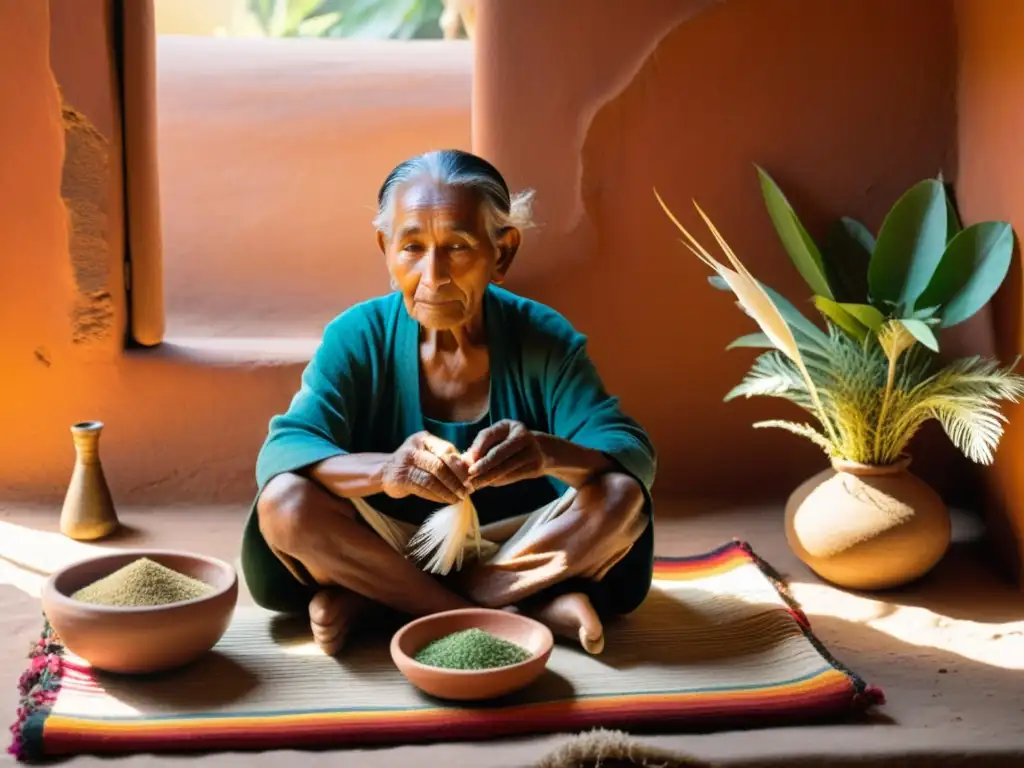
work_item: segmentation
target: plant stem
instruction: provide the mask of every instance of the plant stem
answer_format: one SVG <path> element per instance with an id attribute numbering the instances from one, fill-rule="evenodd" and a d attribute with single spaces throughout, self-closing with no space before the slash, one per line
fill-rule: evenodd
<path id="1" fill-rule="evenodd" d="M 883 399 L 875 434 L 873 455 L 874 463 L 882 464 L 879 456 L 881 435 L 885 419 L 887 415 L 892 390 L 894 385 L 896 366 L 898 358 L 894 356 L 889 359 L 886 385 L 883 396 Z"/>
<path id="2" fill-rule="evenodd" d="M 839 444 L 838 436 L 833 426 L 828 418 L 815 386 L 802 360 L 798 360 L 798 365 L 807 385 L 810 396 L 815 407 L 818 412 L 818 416 L 827 433 L 833 445 L 834 449 L 838 452 Z"/>
<path id="3" fill-rule="evenodd" d="M 815 406 L 818 411 L 820 420 L 828 433 L 830 439 L 838 454 L 839 443 L 838 436 L 833 426 L 827 417 L 823 405 L 818 396 L 816 389 L 811 388 L 811 393 L 812 399 Z"/>

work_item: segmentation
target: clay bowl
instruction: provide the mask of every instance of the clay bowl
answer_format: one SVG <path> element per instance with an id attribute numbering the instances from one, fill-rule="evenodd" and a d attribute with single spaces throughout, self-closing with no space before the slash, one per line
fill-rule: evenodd
<path id="1" fill-rule="evenodd" d="M 170 670 L 190 663 L 212 648 L 226 631 L 237 603 L 238 579 L 233 566 L 219 560 L 184 552 L 156 550 L 126 550 L 79 561 L 53 574 L 43 587 L 42 600 L 44 613 L 66 648 L 98 669 L 123 674 L 145 674 Z M 114 607 L 88 604 L 72 599 L 71 595 L 79 589 L 117 570 L 144 556 L 175 571 L 201 580 L 215 588 L 211 595 L 190 601 L 155 607 Z"/>
<path id="2" fill-rule="evenodd" d="M 442 699 L 466 701 L 492 699 L 517 691 L 531 684 L 544 672 L 553 648 L 553 635 L 546 626 L 525 616 L 498 610 L 471 608 L 435 614 L 412 621 L 399 630 L 392 638 L 390 649 L 395 664 L 409 682 L 427 694 Z M 450 670 L 423 665 L 414 660 L 414 656 L 428 644 L 449 634 L 472 628 L 478 628 L 518 645 L 531 653 L 531 658 L 521 663 L 501 668 L 482 670 Z"/>

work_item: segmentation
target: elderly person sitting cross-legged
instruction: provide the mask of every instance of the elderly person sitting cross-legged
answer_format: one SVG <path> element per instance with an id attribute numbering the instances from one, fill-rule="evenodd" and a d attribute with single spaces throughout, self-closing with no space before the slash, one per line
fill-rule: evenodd
<path id="1" fill-rule="evenodd" d="M 315 640 L 329 654 L 339 651 L 348 632 L 374 603 L 414 617 L 471 606 L 510 607 L 532 615 L 596 653 L 603 647 L 603 618 L 634 611 L 650 590 L 653 560 L 650 488 L 655 477 L 656 455 L 646 433 L 605 389 L 586 351 L 585 338 L 554 310 L 499 288 L 511 267 L 529 218 L 529 195 L 512 198 L 501 174 L 486 161 L 462 151 L 437 151 L 405 161 L 390 174 L 380 190 L 377 235 L 395 292 L 350 308 L 330 323 L 287 411 L 273 418 L 256 466 L 259 493 L 243 537 L 242 568 L 256 603 L 282 613 L 308 610 Z M 434 511 L 468 499 L 477 512 L 483 538 L 498 549 L 468 560 L 445 579 L 428 573 L 403 545 Z"/>

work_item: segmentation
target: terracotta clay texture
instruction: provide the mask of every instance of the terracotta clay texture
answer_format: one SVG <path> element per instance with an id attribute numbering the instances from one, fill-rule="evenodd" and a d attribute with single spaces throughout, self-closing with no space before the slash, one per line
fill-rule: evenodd
<path id="1" fill-rule="evenodd" d="M 757 329 L 725 293 L 708 288 L 708 269 L 678 242 L 678 233 L 654 200 L 653 186 L 702 243 L 715 244 L 690 202 L 696 199 L 752 273 L 814 316 L 807 287 L 786 255 L 765 208 L 753 163 L 770 171 L 819 243 L 832 219 L 849 214 L 876 231 L 888 209 L 908 186 L 943 169 L 948 178 L 954 174 L 956 37 L 951 4 L 945 0 L 822 2 L 815 0 L 658 0 L 612 3 L 608 12 L 594 13 L 592 0 L 518 0 L 478 4 L 473 109 L 474 149 L 499 166 L 513 189 L 535 188 L 537 229 L 529 231 L 506 284 L 562 311 L 590 340 L 589 350 L 610 387 L 651 434 L 660 456 L 657 490 L 698 498 L 760 501 L 785 498 L 807 475 L 817 450 L 784 434 L 750 428 L 751 422 L 779 417 L 778 404 L 763 398 L 723 404 L 721 399 L 742 378 L 754 354 L 723 350 L 732 339 Z M 966 462 L 940 440 L 928 447 L 916 445 L 916 470 L 944 494 L 968 488 Z"/>
<path id="2" fill-rule="evenodd" d="M 388 276 L 372 227 L 378 187 L 392 168 L 406 158 L 434 148 L 469 149 L 472 52 L 468 42 L 211 38 L 169 37 L 159 39 L 160 178 L 167 257 L 165 269 L 169 338 L 223 337 L 319 337 L 324 325 L 342 309 L 388 291 Z"/>
<path id="3" fill-rule="evenodd" d="M 212 648 L 225 632 L 235 609 L 238 596 L 238 580 L 235 570 L 223 561 L 179 551 L 137 550 L 105 555 L 78 562 L 55 573 L 43 586 L 42 601 L 44 614 L 68 649 L 100 670 L 124 674 L 145 674 L 178 668 L 193 661 Z M 89 604 L 74 600 L 70 596 L 79 589 L 143 557 L 211 585 L 215 589 L 210 595 L 193 601 L 157 607 L 124 608 Z"/>
<path id="4" fill-rule="evenodd" d="M 394 635 L 391 644 L 391 655 L 397 667 L 413 685 L 434 697 L 451 700 L 479 700 L 492 699 L 520 690 L 533 682 L 544 672 L 553 647 L 553 635 L 549 629 L 533 619 L 509 612 L 485 609 L 462 609 L 424 617 L 407 624 Z M 429 643 L 452 633 L 471 628 L 478 628 L 521 646 L 532 654 L 532 658 L 522 663 L 502 668 L 476 671 L 439 669 L 418 663 L 412 658 Z"/>
<path id="5" fill-rule="evenodd" d="M 97 421 L 75 423 L 71 428 L 76 454 L 76 461 L 61 512 L 60 527 L 64 535 L 76 540 L 94 540 L 103 538 L 116 531 L 119 526 L 118 519 L 99 455 L 99 440 L 104 425 Z"/>
<path id="6" fill-rule="evenodd" d="M 786 537 L 795 554 L 821 577 L 839 586 L 855 589 L 886 589 L 909 583 L 931 570 L 943 557 L 950 545 L 951 525 L 948 510 L 940 497 L 928 484 L 909 472 L 907 459 L 888 467 L 876 467 L 836 460 L 832 467 L 809 479 L 793 493 L 786 505 Z"/>
<path id="7" fill-rule="evenodd" d="M 131 331 L 133 339 L 141 345 L 155 345 L 164 339 L 165 321 L 163 239 L 158 164 L 157 121 L 157 75 L 155 19 L 152 3 L 118 0 L 120 12 L 122 58 L 121 66 L 125 164 L 128 169 L 124 183 L 127 217 L 126 243 L 130 264 Z"/>
<path id="8" fill-rule="evenodd" d="M 474 148 L 496 161 L 514 188 L 536 187 L 538 228 L 528 232 L 507 286 L 555 306 L 591 338 L 591 352 L 608 384 L 652 433 L 661 457 L 658 490 L 734 502 L 748 489 L 781 499 L 805 478 L 814 451 L 749 426 L 776 411 L 773 404 L 720 402 L 750 363 L 742 352 L 723 353 L 727 341 L 753 329 L 726 296 L 707 287 L 705 270 L 682 246 L 650 193 L 653 184 L 679 209 L 696 196 L 757 275 L 795 299 L 803 285 L 771 230 L 751 164 L 757 160 L 776 176 L 815 235 L 830 216 L 850 213 L 874 227 L 900 190 L 940 168 L 954 139 L 955 30 L 946 0 L 825 4 L 809 0 L 732 0 L 704 5 L 669 0 L 617 4 L 610 13 L 594 13 L 588 0 L 478 3 L 477 59 L 472 79 Z M 303 362 L 200 358 L 195 347 L 108 353 L 84 363 L 69 320 L 76 290 L 60 188 L 65 140 L 56 85 L 110 142 L 110 176 L 118 180 L 125 151 L 112 25 L 102 24 L 111 2 L 0 3 L 0 88 L 9 120 L 0 122 L 0 237 L 5 293 L 0 312 L 0 360 L 5 376 L 5 441 L 0 446 L 0 493 L 59 503 L 71 470 L 66 428 L 84 412 L 105 422 L 119 437 L 104 448 L 104 468 L 118 504 L 251 500 L 254 460 L 270 417 L 285 407 L 298 385 Z M 266 332 L 318 337 L 322 327 L 288 328 L 288 317 L 317 317 L 387 289 L 387 278 L 370 228 L 376 187 L 394 162 L 438 144 L 468 147 L 470 98 L 453 91 L 463 76 L 416 77 L 419 111 L 409 120 L 407 94 L 386 98 L 374 76 L 360 104 L 375 114 L 359 120 L 325 88 L 342 80 L 323 61 L 340 57 L 329 41 L 221 41 L 241 56 L 198 57 L 179 38 L 183 81 L 174 82 L 173 46 L 158 45 L 160 190 L 168 308 L 192 302 L 197 328 L 220 327 L 266 351 Z M 110 199 L 108 282 L 119 332 L 126 325 L 120 212 L 131 205 L 120 185 Z M 925 473 L 920 452 L 915 467 L 926 477 L 965 487 L 961 464 Z M 257 42 L 267 42 L 271 54 L 246 53 Z M 306 105 L 292 114 L 282 97 Z M 748 482 L 729 481 L 738 465 Z M 295 67 L 279 66 L 294 48 Z"/>
<path id="9" fill-rule="evenodd" d="M 874 228 L 901 190 L 940 169 L 957 182 L 958 203 L 967 222 L 1003 217 L 1024 226 L 1024 188 L 1009 162 L 1024 124 L 1024 56 L 1018 43 L 1024 9 L 1008 0 L 933 0 L 822 3 L 815 0 L 617 3 L 609 13 L 593 13 L 591 0 L 480 2 L 473 78 L 473 148 L 498 163 L 514 188 L 537 188 L 537 229 L 529 231 L 508 286 L 561 309 L 591 340 L 591 351 L 609 385 L 652 432 L 661 457 L 658 491 L 736 503 L 746 496 L 784 498 L 806 475 L 814 450 L 749 425 L 778 413 L 773 402 L 720 403 L 750 364 L 743 352 L 722 353 L 727 341 L 753 329 L 725 295 L 707 288 L 705 269 L 682 248 L 650 193 L 654 184 L 680 212 L 696 196 L 757 276 L 797 300 L 806 290 L 771 230 L 751 164 L 759 161 L 776 177 L 815 237 L 833 216 L 852 214 Z M 103 450 L 108 479 L 119 503 L 246 501 L 253 493 L 252 464 L 271 416 L 289 403 L 305 360 L 257 359 L 269 346 L 253 319 L 283 334 L 284 319 L 337 310 L 388 286 L 369 228 L 375 188 L 392 163 L 434 144 L 468 146 L 470 100 L 449 89 L 447 77 L 412 79 L 429 117 L 408 119 L 406 95 L 385 100 L 379 87 L 366 88 L 363 104 L 404 127 L 383 141 L 379 123 L 356 119 L 322 85 L 340 82 L 332 71 L 295 65 L 293 77 L 259 55 L 215 67 L 193 56 L 194 78 L 177 84 L 165 58 L 158 65 L 160 185 L 168 294 L 196 302 L 196 327 L 220 327 L 250 342 L 234 359 L 172 344 L 145 354 L 71 343 L 76 286 L 61 187 L 66 140 L 57 88 L 109 140 L 109 177 L 121 180 L 126 149 L 111 0 L 0 3 L 0 90 L 9 120 L 0 120 L 0 252 L 6 299 L 0 307 L 0 361 L 5 375 L 2 406 L 7 439 L 0 446 L 0 494 L 59 504 L 71 470 L 66 427 L 84 412 L 102 419 L 119 437 Z M 1007 555 L 1015 555 L 1022 537 L 1024 422 L 1010 410 L 1011 422 L 992 471 L 992 521 Z M 114 183 L 109 203 L 107 274 L 117 340 L 128 322 L 123 283 L 126 189 Z M 937 441 L 935 452 L 918 441 L 914 468 L 951 502 L 957 490 L 973 506 L 973 469 Z M 1020 271 L 1015 267 L 987 328 L 966 328 L 966 351 L 979 350 L 994 328 L 1004 360 L 1020 351 Z M 264 107 L 282 94 L 303 95 L 300 116 Z M 288 334 L 318 336 L 317 328 L 287 328 Z M 242 100 L 243 84 L 267 86 Z M 203 271 L 214 256 L 225 263 L 217 272 Z M 744 466 L 744 483 L 732 481 L 736 466 Z"/>
<path id="10" fill-rule="evenodd" d="M 1024 231 L 1024 180 L 1013 161 L 1019 155 L 1021 136 L 1024 131 L 1024 48 L 1019 44 L 1024 26 L 1024 4 L 1006 0 L 958 0 L 956 7 L 959 53 L 957 149 L 958 155 L 957 204 L 966 223 L 1003 218 L 1013 224 L 1019 239 Z M 1024 585 L 1024 471 L 1024 407 L 1017 405 L 1003 410 L 1009 420 L 993 465 L 984 472 L 988 492 L 985 506 L 994 546 L 1007 566 L 1007 575 Z M 1004 284 L 988 308 L 971 320 L 973 334 L 984 342 L 981 353 L 997 354 L 1006 363 L 1024 353 L 1024 279 L 1018 254 Z"/>

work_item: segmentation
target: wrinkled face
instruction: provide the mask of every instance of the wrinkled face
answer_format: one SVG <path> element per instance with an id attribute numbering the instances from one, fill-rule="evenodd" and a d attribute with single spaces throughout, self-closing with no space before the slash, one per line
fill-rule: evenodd
<path id="1" fill-rule="evenodd" d="M 403 297 L 408 312 L 424 327 L 439 330 L 447 330 L 469 323 L 479 316 L 485 291 L 489 283 L 502 281 L 518 247 L 520 234 L 514 227 L 505 231 L 495 246 L 487 233 L 484 210 L 476 193 L 465 187 L 447 185 L 424 179 L 410 181 L 395 191 L 390 239 L 378 232 L 378 242 L 386 257 L 387 265 Z"/>

